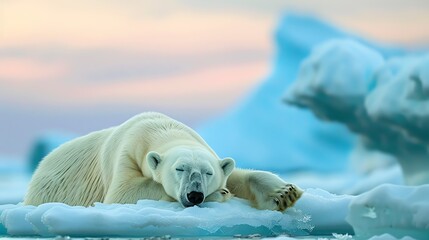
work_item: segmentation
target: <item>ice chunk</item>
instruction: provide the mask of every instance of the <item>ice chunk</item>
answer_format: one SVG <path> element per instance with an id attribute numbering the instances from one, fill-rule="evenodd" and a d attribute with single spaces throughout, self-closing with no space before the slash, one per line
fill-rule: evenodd
<path id="1" fill-rule="evenodd" d="M 358 196 L 351 200 L 349 212 L 347 216 L 347 221 L 352 225 L 356 235 L 360 238 L 368 238 L 375 235 L 380 235 L 384 233 L 388 233 L 398 238 L 409 236 L 418 239 L 427 239 L 429 231 L 429 203 L 428 199 L 429 193 L 429 185 L 424 185 L 417 187 L 389 185 L 385 184 L 368 192 Z"/>
<path id="2" fill-rule="evenodd" d="M 334 232 L 344 234 L 353 233 L 351 226 L 345 221 L 348 211 L 348 206 L 353 197 L 350 195 L 335 195 L 321 189 L 306 189 L 301 199 L 296 203 L 295 208 L 301 211 L 305 214 L 311 216 L 311 223 L 315 226 L 311 233 L 315 235 L 328 235 Z"/>
<path id="3" fill-rule="evenodd" d="M 26 216 L 33 210 L 37 208 L 33 206 L 23 206 L 19 204 L 17 205 L 0 205 L 0 222 L 3 226 L 3 227 L 7 229 L 7 234 L 11 235 L 26 236 L 34 236 L 36 232 L 30 222 L 26 221 Z"/>
<path id="4" fill-rule="evenodd" d="M 233 199 L 225 203 L 206 203 L 199 207 L 184 208 L 177 202 L 170 202 L 146 200 L 142 200 L 135 204 L 113 204 L 109 205 L 99 203 L 92 207 L 69 206 L 61 203 L 51 203 L 43 204 L 37 207 L 31 206 L 9 206 L 4 209 L 0 221 L 7 230 L 8 235 L 19 236 L 47 236 L 66 235 L 76 237 L 118 236 L 123 237 L 161 236 L 168 235 L 180 237 L 199 236 L 232 236 L 236 234 L 260 234 L 264 236 L 278 235 L 284 233 L 295 235 L 308 235 L 313 227 L 308 216 L 301 212 L 290 209 L 285 213 L 274 211 L 263 211 L 255 209 L 249 206 L 248 202 L 240 199 Z"/>
<path id="5" fill-rule="evenodd" d="M 176 237 L 215 236 L 226 236 L 259 234 L 261 236 L 275 236 L 285 234 L 292 236 L 303 236 L 311 234 L 330 234 L 334 232 L 344 234 L 353 234 L 353 229 L 345 220 L 350 202 L 354 197 L 350 195 L 335 195 L 320 189 L 307 189 L 295 206 L 282 213 L 277 211 L 259 210 L 252 208 L 247 201 L 235 198 L 224 203 L 205 203 L 200 207 L 183 208 L 179 203 L 147 200 L 142 200 L 135 204 L 104 204 L 98 203 L 91 207 L 84 207 L 70 206 L 59 203 L 49 203 L 38 206 L 8 205 L 0 206 L 0 226 L 11 236 L 40 236 L 47 237 L 59 235 L 65 235 L 75 237 L 130 237 L 161 236 L 168 235 Z"/>
<path id="6" fill-rule="evenodd" d="M 258 234 L 265 237 L 286 234 L 290 236 L 321 235 L 329 235 L 336 232 L 338 238 L 346 238 L 355 232 L 359 237 L 366 238 L 387 233 L 398 238 L 409 236 L 419 239 L 423 239 L 429 231 L 429 203 L 426 198 L 429 194 L 429 185 L 424 185 L 420 187 L 409 187 L 390 185 L 384 185 L 369 192 L 357 196 L 347 195 L 335 195 L 321 189 L 306 189 L 300 200 L 294 206 L 283 213 L 275 211 L 259 210 L 250 207 L 247 201 L 236 198 L 224 203 L 205 203 L 200 207 L 183 208 L 179 203 L 147 200 L 142 200 L 135 204 L 104 204 L 98 203 L 91 207 L 70 206 L 59 203 L 50 203 L 41 205 L 37 207 L 20 205 L 0 205 L 0 234 L 11 236 L 42 236 L 47 237 L 61 235 L 76 237 L 130 237 L 161 236 L 169 235 L 175 237 L 216 236 L 226 236 Z"/>

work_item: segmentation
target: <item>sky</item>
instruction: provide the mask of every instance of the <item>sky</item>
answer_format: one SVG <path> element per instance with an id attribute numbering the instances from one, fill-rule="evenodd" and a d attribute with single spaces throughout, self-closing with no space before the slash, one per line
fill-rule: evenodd
<path id="1" fill-rule="evenodd" d="M 180 120 L 193 127 L 221 114 L 235 105 L 262 82 L 269 73 L 275 49 L 272 37 L 278 18 L 286 11 L 297 11 L 319 16 L 337 26 L 381 43 L 415 47 L 429 43 L 429 1 L 371 0 L 353 1 L 336 0 L 326 1 L 295 0 L 291 1 L 272 0 L 202 1 L 193 0 L 173 1 L 127 1 L 107 0 L 103 1 L 83 0 L 68 1 L 58 0 L 0 0 L 0 155 L 25 155 L 36 137 L 44 132 L 53 130 L 81 134 L 119 124 L 135 114 L 145 111 L 160 111 Z"/>

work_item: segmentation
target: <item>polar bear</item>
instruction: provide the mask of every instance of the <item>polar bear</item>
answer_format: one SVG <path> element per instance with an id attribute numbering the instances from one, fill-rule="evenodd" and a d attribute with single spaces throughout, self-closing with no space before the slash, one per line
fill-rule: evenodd
<path id="1" fill-rule="evenodd" d="M 43 159 L 34 173 L 23 203 L 31 206 L 49 202 L 62 202 L 70 205 L 91 206 L 96 202 L 111 203 L 135 203 L 141 199 L 176 201 L 187 207 L 211 201 L 223 202 L 234 196 L 249 200 L 254 208 L 283 211 L 294 204 L 300 197 L 303 191 L 296 186 L 285 182 L 277 176 L 269 172 L 239 169 L 235 168 L 234 160 L 230 158 L 221 159 L 196 132 L 182 123 L 159 113 L 150 112 L 139 114 L 118 126 L 95 132 L 75 139 L 60 146 Z"/>

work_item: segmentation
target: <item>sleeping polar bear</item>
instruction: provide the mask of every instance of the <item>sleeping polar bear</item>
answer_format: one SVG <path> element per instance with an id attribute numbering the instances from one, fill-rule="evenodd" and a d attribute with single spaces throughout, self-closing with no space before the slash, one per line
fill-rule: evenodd
<path id="1" fill-rule="evenodd" d="M 160 113 L 148 112 L 135 116 L 119 126 L 91 133 L 61 145 L 42 160 L 32 178 L 24 202 L 28 205 L 37 205 L 49 202 L 60 202 L 72 205 L 90 206 L 96 202 L 111 203 L 135 203 L 141 199 L 178 201 L 185 207 L 197 205 L 203 202 L 212 201 L 222 202 L 228 200 L 232 195 L 249 200 L 254 208 L 283 211 L 294 204 L 300 197 L 302 192 L 298 187 L 287 183 L 272 173 L 259 171 L 236 169 L 233 159 L 229 158 L 220 159 L 216 154 L 197 133 L 185 125 Z"/>

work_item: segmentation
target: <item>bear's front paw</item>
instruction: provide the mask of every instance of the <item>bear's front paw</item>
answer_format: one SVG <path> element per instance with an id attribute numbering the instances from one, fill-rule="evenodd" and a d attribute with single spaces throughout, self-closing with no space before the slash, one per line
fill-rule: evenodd
<path id="1" fill-rule="evenodd" d="M 300 198 L 303 192 L 300 188 L 292 184 L 285 182 L 277 176 L 273 174 L 266 172 L 256 172 L 249 178 L 250 190 L 253 194 L 254 198 L 250 200 L 253 206 L 259 209 L 263 209 L 283 211 L 290 207 L 294 205 L 296 201 Z"/>
<path id="2" fill-rule="evenodd" d="M 283 187 L 275 191 L 275 193 L 271 194 L 271 198 L 275 205 L 275 209 L 273 210 L 283 211 L 290 207 L 294 205 L 296 201 L 300 198 L 303 192 L 303 191 L 296 186 L 292 184 L 285 184 Z"/>
<path id="3" fill-rule="evenodd" d="M 227 188 L 222 188 L 214 192 L 206 197 L 205 202 L 224 202 L 232 198 L 232 194 L 230 192 Z"/>

